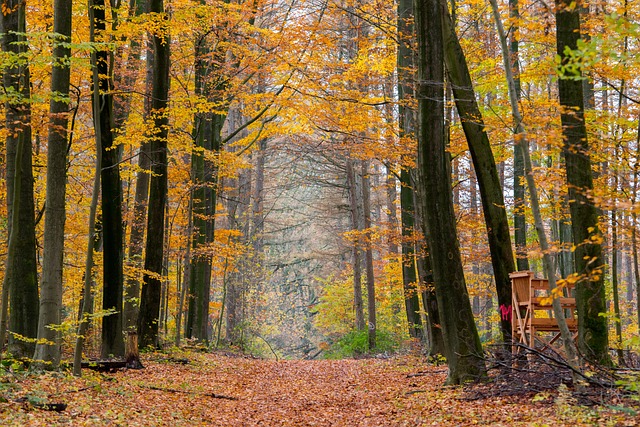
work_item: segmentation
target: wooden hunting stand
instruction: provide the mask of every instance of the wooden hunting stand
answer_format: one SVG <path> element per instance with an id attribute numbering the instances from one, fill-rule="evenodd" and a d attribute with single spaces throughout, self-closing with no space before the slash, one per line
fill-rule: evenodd
<path id="1" fill-rule="evenodd" d="M 547 279 L 534 278 L 534 272 L 528 271 L 510 273 L 512 284 L 512 339 L 514 343 L 524 345 L 542 351 L 546 350 L 560 338 L 560 333 L 557 320 L 553 315 L 552 300 L 549 296 L 550 292 Z M 568 296 L 558 298 L 565 313 L 567 325 L 570 331 L 577 335 L 578 324 L 575 316 L 576 304 L 575 298 L 571 297 L 574 285 L 567 286 Z"/>

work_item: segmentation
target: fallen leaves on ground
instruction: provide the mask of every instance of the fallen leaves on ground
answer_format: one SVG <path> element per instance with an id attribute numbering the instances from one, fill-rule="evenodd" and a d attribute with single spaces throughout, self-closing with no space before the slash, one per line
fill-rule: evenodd
<path id="1" fill-rule="evenodd" d="M 177 363 L 151 355 L 143 360 L 146 369 L 121 371 L 110 374 L 100 374 L 85 370 L 82 379 L 59 373 L 4 376 L 1 391 L 6 402 L 0 403 L 0 426 L 286 426 L 333 426 L 364 427 L 489 425 L 494 426 L 530 426 L 588 425 L 639 426 L 632 413 L 567 405 L 552 399 L 541 401 L 530 396 L 506 397 L 467 401 L 461 388 L 443 386 L 447 367 L 427 365 L 421 357 L 405 356 L 388 359 L 332 360 L 305 361 L 301 360 L 273 361 L 214 354 L 188 353 L 189 364 Z M 33 403 L 66 403 L 66 409 L 60 413 L 39 409 Z"/>

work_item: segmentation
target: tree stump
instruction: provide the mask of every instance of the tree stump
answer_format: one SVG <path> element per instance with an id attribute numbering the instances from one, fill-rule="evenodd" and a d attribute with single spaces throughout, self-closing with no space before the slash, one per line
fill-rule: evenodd
<path id="1" fill-rule="evenodd" d="M 125 348 L 125 363 L 127 368 L 132 369 L 143 369 L 144 367 L 140 360 L 138 346 L 137 332 L 127 331 L 127 336 Z"/>

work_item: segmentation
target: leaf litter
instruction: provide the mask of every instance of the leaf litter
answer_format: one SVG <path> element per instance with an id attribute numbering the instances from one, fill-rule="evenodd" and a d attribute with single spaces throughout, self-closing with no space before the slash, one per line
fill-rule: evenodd
<path id="1" fill-rule="evenodd" d="M 33 374 L 8 374 L 1 377 L 0 426 L 313 426 L 377 427 L 490 425 L 495 426 L 570 426 L 593 425 L 628 426 L 640 425 L 634 413 L 603 408 L 584 408 L 562 398 L 562 391 L 541 397 L 534 395 L 495 396 L 471 401 L 464 398 L 465 388 L 443 386 L 447 373 L 446 368 L 427 364 L 424 358 L 407 355 L 384 359 L 304 360 L 268 360 L 230 356 L 225 354 L 181 353 L 179 360 L 147 354 L 144 370 L 123 370 L 109 374 L 84 370 L 82 379 L 61 373 Z M 62 412 L 49 411 L 37 406 L 51 403 L 67 405 Z"/>

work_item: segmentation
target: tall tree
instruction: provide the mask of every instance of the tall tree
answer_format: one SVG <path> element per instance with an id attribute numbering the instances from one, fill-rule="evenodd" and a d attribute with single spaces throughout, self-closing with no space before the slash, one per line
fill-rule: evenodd
<path id="1" fill-rule="evenodd" d="M 9 335 L 9 350 L 15 357 L 30 357 L 34 354 L 35 342 L 21 338 L 35 339 L 37 335 L 39 304 L 38 295 L 32 156 L 31 106 L 30 102 L 31 92 L 26 23 L 26 3 L 20 0 L 8 0 L 2 3 L 3 9 L 0 18 L 0 29 L 2 49 L 8 56 L 9 63 L 3 71 L 3 84 L 5 92 L 6 138 L 6 172 L 9 233 L 11 245 L 8 250 L 14 256 L 8 256 L 3 289 L 3 310 L 9 302 L 10 310 L 8 325 Z M 6 308 L 2 318 L 2 345 L 6 328 Z"/>
<path id="2" fill-rule="evenodd" d="M 138 154 L 138 171 L 136 175 L 136 180 L 128 246 L 127 261 L 129 267 L 135 269 L 143 269 L 143 259 L 144 239 L 146 227 L 146 216 L 150 177 L 149 170 L 151 166 L 149 142 L 145 140 L 141 144 Z M 123 312 L 125 329 L 129 332 L 136 331 L 139 305 L 141 273 L 127 276 L 125 283 L 125 288 Z M 132 39 L 130 56 L 127 60 L 126 75 L 135 75 L 132 70 L 141 65 L 141 58 L 142 43 Z M 116 112 L 120 122 L 124 123 L 130 107 L 126 100 L 121 100 L 117 104 Z M 148 117 L 150 113 L 150 88 L 151 78 L 147 78 L 145 89 L 144 116 Z M 147 0 L 134 0 L 132 3 L 135 15 L 147 12 Z M 147 75 L 150 75 L 153 61 L 153 52 L 146 42 L 146 63 Z M 132 86 L 131 77 L 124 77 L 122 82 L 125 90 Z"/>
<path id="3" fill-rule="evenodd" d="M 569 195 L 569 202 L 575 251 L 575 270 L 581 277 L 576 287 L 576 298 L 579 321 L 578 344 L 583 357 L 602 363 L 609 363 L 607 318 L 601 314 L 606 313 L 604 275 L 604 262 L 601 243 L 602 237 L 598 227 L 598 213 L 591 194 L 593 187 L 593 177 L 584 114 L 584 96 L 580 69 L 574 72 L 561 71 L 558 83 L 560 104 L 563 108 L 561 116 L 563 139 L 563 151 Z M 578 41 L 581 37 L 580 20 L 580 9 L 574 2 L 567 0 L 556 0 L 557 52 L 564 66 L 570 59 L 570 51 L 578 49 Z"/>
<path id="4" fill-rule="evenodd" d="M 71 33 L 72 3 L 66 0 L 54 0 L 54 32 L 56 36 L 53 52 L 53 62 L 51 82 L 51 91 L 47 162 L 47 183 L 42 278 L 38 332 L 38 343 L 34 357 L 36 361 L 50 362 L 52 368 L 56 368 L 60 359 L 60 338 L 58 329 L 50 327 L 61 324 L 64 240 L 66 180 L 68 140 L 68 124 L 71 50 L 70 45 Z"/>
<path id="5" fill-rule="evenodd" d="M 417 63 L 419 85 L 416 92 L 418 103 L 418 146 L 419 198 L 422 208 L 424 227 L 432 261 L 432 267 L 445 344 L 446 357 L 449 368 L 448 384 L 457 384 L 482 377 L 485 373 L 482 351 L 467 291 L 457 235 L 448 155 L 445 149 L 444 126 L 444 58 L 442 20 L 446 5 L 439 0 L 415 0 L 415 17 L 418 46 Z"/>
<path id="6" fill-rule="evenodd" d="M 513 161 L 513 187 L 514 197 L 513 210 L 514 236 L 516 252 L 516 258 L 517 270 L 522 271 L 529 270 L 529 262 L 526 249 L 527 239 L 527 226 L 525 214 L 525 206 L 524 165 L 523 154 L 517 144 L 514 144 Z M 520 64 L 519 51 L 519 21 L 520 17 L 518 0 L 509 0 L 509 12 L 511 20 L 511 28 L 509 32 L 510 40 L 509 46 L 510 56 L 514 77 L 516 96 L 519 103 L 521 96 Z"/>
<path id="7" fill-rule="evenodd" d="M 371 236 L 371 217 L 370 192 L 371 194 L 368 161 L 364 160 L 361 163 L 362 187 L 362 209 L 364 230 L 366 234 L 365 247 L 365 265 L 367 294 L 368 334 L 368 347 L 371 352 L 376 347 L 376 310 L 375 287 L 375 282 Z"/>
<path id="8" fill-rule="evenodd" d="M 96 52 L 96 67 L 98 71 L 100 93 L 93 95 L 99 97 L 99 102 L 93 104 L 100 109 L 94 112 L 94 120 L 100 122 L 99 131 L 95 137 L 99 138 L 102 159 L 101 180 L 103 243 L 103 310 L 111 312 L 102 319 L 102 357 L 117 356 L 124 356 L 123 321 L 123 245 L 122 206 L 122 190 L 119 165 L 119 156 L 114 144 L 113 127 L 113 99 L 109 52 L 103 47 Z M 93 0 L 90 4 L 92 19 L 90 23 L 94 28 L 93 34 L 98 42 L 106 36 L 106 6 L 104 0 Z"/>
<path id="9" fill-rule="evenodd" d="M 364 331 L 365 327 L 362 289 L 362 271 L 361 264 L 362 256 L 359 241 L 359 233 L 361 229 L 359 202 L 356 179 L 356 174 L 352 159 L 346 158 L 346 165 L 347 185 L 350 210 L 350 216 L 352 229 L 358 237 L 352 246 L 353 268 L 353 287 L 354 299 L 355 329 Z"/>
<path id="10" fill-rule="evenodd" d="M 159 316 L 161 299 L 163 266 L 165 211 L 168 184 L 167 153 L 168 118 L 167 112 L 169 84 L 169 53 L 168 16 L 165 12 L 163 0 L 149 0 L 149 11 L 157 22 L 158 27 L 153 35 L 153 48 L 154 56 L 151 98 L 151 113 L 153 117 L 153 127 L 151 136 L 152 172 L 149 195 L 144 273 L 138 322 L 138 343 L 140 347 L 157 347 L 158 341 Z"/>
<path id="11" fill-rule="evenodd" d="M 548 279 L 549 290 L 552 295 L 557 286 L 555 277 L 556 269 L 555 258 L 551 253 L 544 222 L 542 217 L 536 184 L 534 178 L 531 157 L 529 151 L 529 144 L 517 98 L 515 80 L 513 75 L 507 39 L 499 14 L 498 6 L 496 0 L 490 0 L 491 5 L 503 53 L 503 61 L 505 72 L 505 76 L 508 86 L 508 92 L 516 133 L 515 142 L 522 153 L 524 172 L 529 192 L 531 208 L 541 250 L 543 254 L 543 264 L 544 272 Z M 554 298 L 552 304 L 553 314 L 556 319 L 569 363 L 576 365 L 577 361 L 577 352 L 562 309 L 558 298 Z"/>
<path id="12" fill-rule="evenodd" d="M 501 182 L 493 153 L 476 99 L 470 74 L 459 40 L 455 32 L 448 9 L 443 7 L 444 55 L 448 77 L 451 82 L 456 105 L 467 141 L 473 162 L 481 197 L 499 306 L 504 309 L 510 306 L 512 302 L 510 273 L 516 270 Z M 511 323 L 508 317 L 502 317 L 500 325 L 504 342 L 510 341 Z"/>
<path id="13" fill-rule="evenodd" d="M 406 165 L 402 165 L 400 173 L 400 191 L 402 246 L 402 260 L 403 286 L 405 297 L 405 303 L 409 332 L 412 337 L 423 337 L 422 322 L 420 311 L 418 284 L 415 259 L 414 200 L 414 187 L 411 181 L 411 172 Z M 398 46 L 397 55 L 397 87 L 399 104 L 398 109 L 399 134 L 401 138 L 410 138 L 415 141 L 415 114 L 407 105 L 413 95 L 412 79 L 414 74 L 413 65 L 413 42 L 414 38 L 413 13 L 413 0 L 399 0 L 397 7 Z"/>
<path id="14" fill-rule="evenodd" d="M 208 336 L 209 305 L 211 281 L 211 255 L 207 247 L 214 241 L 215 227 L 215 210 L 217 202 L 218 184 L 217 168 L 211 160 L 211 154 L 219 151 L 222 146 L 222 129 L 226 119 L 228 107 L 225 90 L 229 79 L 224 73 L 226 61 L 225 43 L 214 43 L 211 32 L 207 30 L 197 35 L 195 47 L 195 93 L 206 103 L 216 106 L 214 111 L 201 111 L 195 114 L 193 134 L 194 146 L 191 155 L 191 166 L 193 185 L 191 197 L 193 233 L 192 242 L 192 257 L 190 265 L 189 299 L 186 336 L 206 341 Z"/>

